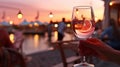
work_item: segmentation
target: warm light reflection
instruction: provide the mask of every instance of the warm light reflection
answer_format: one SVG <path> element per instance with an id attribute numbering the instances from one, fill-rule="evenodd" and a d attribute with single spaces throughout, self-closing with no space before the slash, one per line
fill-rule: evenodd
<path id="1" fill-rule="evenodd" d="M 95 23 L 98 19 L 97 16 L 96 18 L 95 16 Z"/>
<path id="2" fill-rule="evenodd" d="M 23 17 L 22 14 L 19 14 L 18 17 L 18 19 L 21 19 Z"/>
<path id="3" fill-rule="evenodd" d="M 113 2 L 110 2 L 109 5 L 112 6 L 113 4 Z"/>
<path id="4" fill-rule="evenodd" d="M 14 43 L 14 34 L 10 34 L 9 37 L 12 43 Z"/>
<path id="5" fill-rule="evenodd" d="M 22 19 L 23 15 L 20 10 L 17 15 L 18 19 Z"/>
<path id="6" fill-rule="evenodd" d="M 76 10 L 76 14 L 79 14 L 79 12 L 77 8 Z"/>
<path id="7" fill-rule="evenodd" d="M 68 24 L 67 23 L 67 27 L 70 27 L 72 25 Z"/>
<path id="8" fill-rule="evenodd" d="M 39 43 L 39 36 L 40 35 L 36 34 L 34 36 L 34 47 L 37 48 Z"/>
<path id="9" fill-rule="evenodd" d="M 13 25 L 13 21 L 8 22 L 12 25 Z"/>
<path id="10" fill-rule="evenodd" d="M 50 18 L 54 17 L 52 16 L 54 15 L 49 15 Z"/>
<path id="11" fill-rule="evenodd" d="M 59 24 L 54 24 L 54 28 L 55 26 L 57 29 L 58 25 Z"/>
<path id="12" fill-rule="evenodd" d="M 82 24 L 75 24 L 74 28 L 75 26 L 75 29 L 81 29 L 82 28 Z"/>
<path id="13" fill-rule="evenodd" d="M 40 25 L 38 23 L 34 23 L 34 26 L 38 27 Z"/>
<path id="14" fill-rule="evenodd" d="M 53 18 L 53 16 L 52 12 L 50 12 L 49 17 L 52 18 Z"/>
<path id="15" fill-rule="evenodd" d="M 58 36 L 58 32 L 56 30 L 54 33 L 54 40 L 57 40 Z"/>

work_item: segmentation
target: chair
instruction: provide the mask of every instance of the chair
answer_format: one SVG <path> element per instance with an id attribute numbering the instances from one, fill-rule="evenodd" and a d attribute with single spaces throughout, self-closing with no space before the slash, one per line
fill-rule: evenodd
<path id="1" fill-rule="evenodd" d="M 14 44 L 16 48 L 16 50 L 22 54 L 23 54 L 23 48 L 22 50 L 24 39 L 25 38 L 23 38 L 19 40 L 15 40 Z"/>
<path id="2" fill-rule="evenodd" d="M 64 49 L 70 49 L 76 52 L 77 53 L 78 53 L 77 49 L 76 51 L 77 47 L 78 43 L 72 43 L 75 42 L 79 42 L 76 40 L 72 40 L 68 41 L 59 41 L 52 43 L 50 43 L 56 47 L 54 48 L 58 48 L 59 51 L 61 56 L 62 62 L 63 63 L 60 63 L 52 67 L 72 67 L 75 61 L 80 60 L 80 56 L 76 56 L 78 55 L 74 56 L 73 56 L 66 58 L 65 54 Z M 72 47 L 76 47 L 76 48 L 74 48 Z"/>
<path id="3" fill-rule="evenodd" d="M 17 51 L 10 48 L 0 48 L 1 52 L 0 53 L 2 53 L 0 56 L 0 57 L 2 60 L 0 62 L 0 67 L 26 67 L 26 62 L 24 61 L 24 57 L 18 52 Z"/>

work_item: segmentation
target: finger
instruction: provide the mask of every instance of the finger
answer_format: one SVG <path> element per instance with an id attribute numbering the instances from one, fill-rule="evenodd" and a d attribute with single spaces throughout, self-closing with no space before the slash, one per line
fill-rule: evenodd
<path id="1" fill-rule="evenodd" d="M 87 41 L 96 42 L 98 42 L 100 40 L 96 38 L 88 38 Z"/>

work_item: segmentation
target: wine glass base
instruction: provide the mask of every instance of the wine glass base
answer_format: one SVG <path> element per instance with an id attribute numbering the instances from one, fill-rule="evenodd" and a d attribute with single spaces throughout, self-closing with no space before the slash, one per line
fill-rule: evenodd
<path id="1" fill-rule="evenodd" d="M 73 67 L 94 67 L 94 65 L 92 64 L 90 64 L 86 62 L 81 62 L 81 63 L 73 65 Z"/>

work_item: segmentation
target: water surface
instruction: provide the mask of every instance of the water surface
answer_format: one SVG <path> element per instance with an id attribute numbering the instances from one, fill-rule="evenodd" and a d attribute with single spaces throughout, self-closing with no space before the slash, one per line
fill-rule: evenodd
<path id="1" fill-rule="evenodd" d="M 48 40 L 47 34 L 46 32 L 44 36 L 42 35 L 34 34 L 36 35 L 24 35 L 25 39 L 25 41 L 23 43 L 23 51 L 25 54 L 29 54 L 37 52 L 50 50 L 51 48 L 48 43 L 49 43 Z M 69 40 L 73 39 L 73 36 L 67 33 L 65 33 L 65 36 L 63 40 Z M 57 40 L 57 32 L 53 32 L 52 35 L 53 35 L 52 38 L 52 42 L 58 41 Z M 15 41 L 13 40 L 14 38 L 14 34 L 10 34 L 10 38 L 13 43 Z"/>

